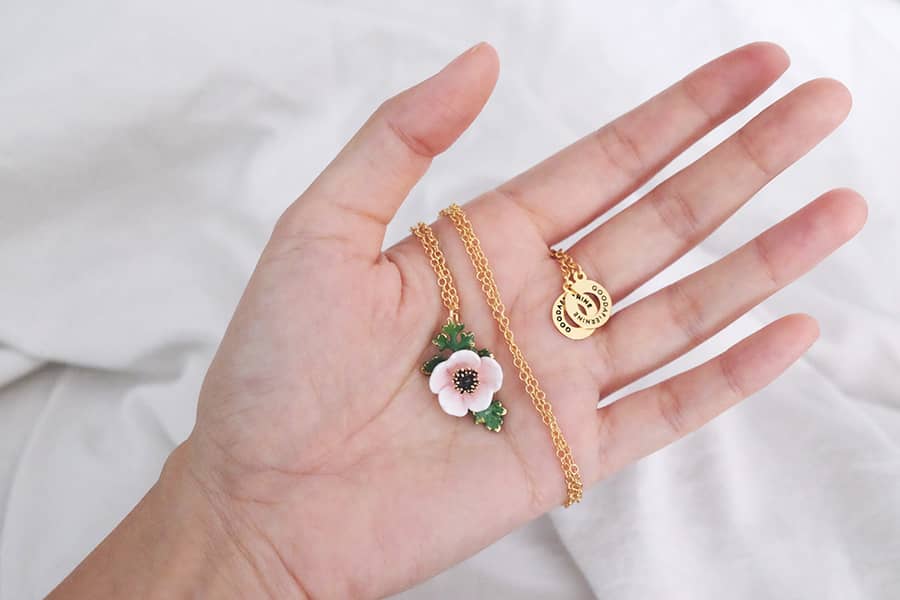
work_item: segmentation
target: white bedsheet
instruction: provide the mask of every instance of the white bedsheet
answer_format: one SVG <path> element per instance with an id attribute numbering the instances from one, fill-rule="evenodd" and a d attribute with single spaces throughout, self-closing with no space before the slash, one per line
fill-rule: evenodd
<path id="1" fill-rule="evenodd" d="M 381 99 L 433 72 L 469 44 L 485 38 L 498 47 L 504 67 L 495 95 L 470 132 L 434 166 L 403 207 L 389 234 L 393 241 L 448 202 L 471 197 L 622 112 L 709 57 L 748 41 L 765 38 L 782 43 L 794 58 L 791 70 L 751 111 L 812 76 L 836 75 L 855 91 L 855 111 L 840 132 L 768 187 L 730 223 L 651 286 L 655 287 L 712 260 L 831 186 L 855 186 L 871 201 L 870 221 L 861 236 L 792 288 L 778 295 L 665 373 L 693 364 L 783 313 L 807 310 L 821 321 L 822 339 L 783 379 L 712 425 L 591 490 L 580 507 L 551 513 L 448 572 L 404 594 L 403 598 L 791 598 L 900 598 L 900 211 L 898 203 L 900 116 L 900 4 L 895 0 L 714 1 L 637 3 L 587 2 L 214 2 L 210 0 L 59 3 L 7 0 L 0 5 L 0 526 L 0 598 L 36 598 L 47 592 L 116 524 L 155 479 L 166 454 L 190 431 L 201 377 L 276 216 L 320 170 Z M 747 117 L 748 111 L 690 151 L 676 166 L 710 146 Z"/>

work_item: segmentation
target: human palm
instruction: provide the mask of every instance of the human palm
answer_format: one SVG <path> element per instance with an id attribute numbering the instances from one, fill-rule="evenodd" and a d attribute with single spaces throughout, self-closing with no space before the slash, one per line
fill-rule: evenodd
<path id="1" fill-rule="evenodd" d="M 401 590 L 444 569 L 565 500 L 565 484 L 548 432 L 524 391 L 454 227 L 444 218 L 433 224 L 460 292 L 462 321 L 502 364 L 506 379 L 498 394 L 510 412 L 498 434 L 443 412 L 419 367 L 435 351 L 430 341 L 447 317 L 433 271 L 417 239 L 408 237 L 382 252 L 383 229 L 434 156 L 448 147 L 480 111 L 497 77 L 497 58 L 489 46 L 478 45 L 430 79 L 386 102 L 279 221 L 254 273 L 204 383 L 195 430 L 176 455 L 210 501 L 272 593 L 332 597 L 378 596 Z M 788 65 L 782 50 L 768 44 L 751 44 L 715 60 L 641 106 L 465 206 L 495 274 L 516 339 L 544 388 L 588 486 L 684 435 L 774 379 L 811 344 L 817 334 L 814 320 L 800 314 L 782 318 L 708 363 L 597 410 L 599 399 L 688 351 L 803 272 L 856 233 L 865 219 L 864 203 L 850 190 L 833 190 L 714 264 L 617 312 L 604 327 L 585 340 L 571 341 L 554 330 L 549 310 L 561 287 L 560 270 L 547 250 L 606 212 L 693 142 L 758 96 Z M 582 238 L 569 252 L 618 302 L 705 237 L 769 180 L 827 135 L 849 110 L 849 97 L 840 83 L 819 79 L 797 88 L 712 151 Z"/>

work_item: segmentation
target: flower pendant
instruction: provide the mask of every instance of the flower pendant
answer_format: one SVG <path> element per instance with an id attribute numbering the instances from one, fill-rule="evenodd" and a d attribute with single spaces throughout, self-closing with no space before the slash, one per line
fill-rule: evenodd
<path id="1" fill-rule="evenodd" d="M 476 350 L 473 333 L 464 331 L 464 324 L 451 321 L 445 325 L 432 341 L 441 351 L 422 365 L 422 372 L 429 376 L 429 389 L 437 395 L 438 402 L 443 411 L 452 416 L 462 417 L 471 412 L 476 424 L 481 424 L 489 430 L 499 432 L 508 410 L 493 396 L 502 386 L 503 375 L 501 366 L 487 349 Z"/>

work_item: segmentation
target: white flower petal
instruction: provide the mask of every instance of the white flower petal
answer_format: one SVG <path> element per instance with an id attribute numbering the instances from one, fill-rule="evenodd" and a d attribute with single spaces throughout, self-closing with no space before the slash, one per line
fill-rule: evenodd
<path id="1" fill-rule="evenodd" d="M 446 362 L 451 364 L 449 367 L 451 372 L 459 369 L 470 368 L 477 371 L 482 360 L 477 353 L 471 350 L 459 350 L 452 353 Z"/>
<path id="2" fill-rule="evenodd" d="M 454 416 L 461 417 L 466 415 L 468 411 L 466 404 L 463 399 L 461 393 L 457 391 L 452 387 L 445 387 L 438 394 L 438 400 L 441 407 L 446 413 Z"/>
<path id="3" fill-rule="evenodd" d="M 435 366 L 429 378 L 429 387 L 432 393 L 438 394 L 440 390 L 449 385 L 452 385 L 452 374 L 450 369 L 449 360 L 445 360 Z"/>
<path id="4" fill-rule="evenodd" d="M 468 409 L 474 412 L 479 412 L 485 410 L 491 405 L 493 393 L 489 388 L 480 385 L 473 393 L 467 394 L 463 394 L 465 403 L 467 403 Z"/>
<path id="5" fill-rule="evenodd" d="M 492 392 L 496 392 L 501 388 L 503 380 L 503 373 L 500 364 L 494 359 L 490 357 L 481 357 L 481 366 L 479 370 L 479 387 L 484 386 Z"/>

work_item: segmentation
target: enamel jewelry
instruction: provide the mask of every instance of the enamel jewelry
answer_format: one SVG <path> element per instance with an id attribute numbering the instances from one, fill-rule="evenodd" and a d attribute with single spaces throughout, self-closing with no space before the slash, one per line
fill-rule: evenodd
<path id="1" fill-rule="evenodd" d="M 564 506 L 568 507 L 582 499 L 583 493 L 583 482 L 578 465 L 556 417 L 551 403 L 517 343 L 488 260 L 471 223 L 464 210 L 456 204 L 452 204 L 439 213 L 452 222 L 464 246 L 493 317 L 499 331 L 507 345 L 522 384 L 541 420 L 546 426 L 554 446 L 566 485 Z"/>
<path id="2" fill-rule="evenodd" d="M 487 348 L 477 348 L 474 334 L 466 330 L 459 318 L 459 300 L 452 276 L 434 233 L 428 225 L 421 223 L 410 229 L 421 242 L 437 278 L 443 303 L 449 312 L 447 322 L 432 340 L 439 352 L 424 362 L 420 370 L 429 377 L 429 390 L 436 395 L 438 404 L 446 414 L 461 418 L 471 412 L 474 422 L 495 433 L 501 430 L 507 410 L 494 394 L 501 389 L 503 378 L 502 368 Z"/>

